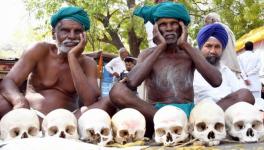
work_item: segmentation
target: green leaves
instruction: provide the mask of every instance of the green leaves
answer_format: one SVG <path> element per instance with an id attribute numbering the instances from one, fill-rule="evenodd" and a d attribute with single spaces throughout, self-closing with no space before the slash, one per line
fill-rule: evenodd
<path id="1" fill-rule="evenodd" d="M 75 5 L 84 8 L 89 14 L 91 21 L 91 28 L 88 34 L 88 40 L 87 51 L 94 51 L 101 50 L 111 52 L 117 52 L 117 49 L 121 46 L 129 47 L 133 54 L 137 54 L 138 49 L 144 49 L 148 47 L 147 44 L 145 28 L 143 22 L 143 20 L 137 17 L 133 16 L 133 8 L 134 4 L 139 5 L 145 5 L 143 4 L 153 5 L 154 0 L 79 0 L 24 0 L 27 9 L 33 17 L 40 21 L 38 28 L 35 28 L 34 32 L 38 33 L 39 38 L 50 37 L 50 26 L 49 24 L 50 16 L 61 7 L 67 5 Z M 199 30 L 204 24 L 204 17 L 210 12 L 215 12 L 220 15 L 223 23 L 227 24 L 238 38 L 252 29 L 264 25 L 264 2 L 257 0 L 195 0 L 178 0 L 185 4 L 189 11 L 192 19 L 191 23 L 189 26 L 189 34 L 193 42 Z M 135 45 L 132 41 L 141 41 Z M 133 33 L 133 37 L 130 33 Z"/>

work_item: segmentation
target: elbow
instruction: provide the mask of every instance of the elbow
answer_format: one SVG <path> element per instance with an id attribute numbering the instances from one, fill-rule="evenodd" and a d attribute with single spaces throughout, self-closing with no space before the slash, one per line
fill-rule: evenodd
<path id="1" fill-rule="evenodd" d="M 222 79 L 221 75 L 215 79 L 214 80 L 211 85 L 213 85 L 211 86 L 215 88 L 218 87 L 222 84 Z"/>
<path id="2" fill-rule="evenodd" d="M 127 87 L 132 90 L 137 88 L 138 84 L 138 83 L 132 80 L 130 80 L 129 77 L 126 83 Z"/>
<path id="3" fill-rule="evenodd" d="M 94 96 L 97 101 L 98 97 L 100 97 L 101 93 L 100 89 L 96 89 L 94 92 Z"/>

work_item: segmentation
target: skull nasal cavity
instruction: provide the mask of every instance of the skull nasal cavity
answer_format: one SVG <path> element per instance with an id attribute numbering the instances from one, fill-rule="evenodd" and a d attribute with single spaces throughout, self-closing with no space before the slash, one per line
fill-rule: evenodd
<path id="1" fill-rule="evenodd" d="M 59 137 L 61 138 L 65 138 L 66 136 L 64 132 L 61 132 Z"/>
<path id="2" fill-rule="evenodd" d="M 247 136 L 249 136 L 253 137 L 254 135 L 253 130 L 250 128 L 249 128 L 246 133 Z"/>
<path id="3" fill-rule="evenodd" d="M 214 139 L 215 137 L 215 135 L 213 131 L 210 131 L 208 135 L 208 139 Z"/>
<path id="4" fill-rule="evenodd" d="M 21 137 L 22 138 L 28 138 L 28 136 L 26 132 L 24 132 Z"/>
<path id="5" fill-rule="evenodd" d="M 170 133 L 168 133 L 166 137 L 166 141 L 169 142 L 173 141 L 172 137 Z"/>

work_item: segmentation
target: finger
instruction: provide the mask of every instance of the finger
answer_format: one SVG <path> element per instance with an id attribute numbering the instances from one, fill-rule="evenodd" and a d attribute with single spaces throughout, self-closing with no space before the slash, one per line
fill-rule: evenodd
<path id="1" fill-rule="evenodd" d="M 157 24 L 154 24 L 153 29 L 153 35 L 156 35 L 157 33 Z"/>
<path id="2" fill-rule="evenodd" d="M 84 41 L 86 42 L 87 40 L 87 36 L 86 32 L 83 32 Z"/>
<path id="3" fill-rule="evenodd" d="M 126 82 L 128 78 L 126 77 L 118 82 L 123 83 L 125 83 Z"/>
<path id="4" fill-rule="evenodd" d="M 81 44 L 84 40 L 83 33 L 80 33 L 79 37 L 80 35 L 80 42 Z"/>

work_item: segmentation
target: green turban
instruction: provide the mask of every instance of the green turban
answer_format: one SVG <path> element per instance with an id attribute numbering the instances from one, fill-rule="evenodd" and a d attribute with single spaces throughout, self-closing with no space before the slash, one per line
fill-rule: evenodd
<path id="1" fill-rule="evenodd" d="M 161 18 L 172 18 L 183 21 L 185 25 L 188 25 L 190 22 L 190 17 L 188 11 L 183 4 L 179 3 L 171 2 L 167 1 L 169 2 L 163 2 L 153 6 L 146 6 L 140 7 L 135 9 L 134 14 L 135 15 L 140 17 L 144 19 L 144 23 L 148 22 L 149 21 L 153 24 Z"/>
<path id="2" fill-rule="evenodd" d="M 74 6 L 70 6 L 68 7 L 64 7 L 62 8 L 53 15 L 52 14 L 51 21 L 51 25 L 54 29 L 57 24 L 57 23 L 63 19 L 69 19 L 77 22 L 83 25 L 85 30 L 85 31 L 89 30 L 90 26 L 90 22 L 88 14 L 82 8 Z"/>

